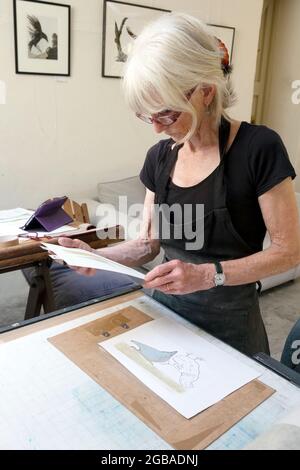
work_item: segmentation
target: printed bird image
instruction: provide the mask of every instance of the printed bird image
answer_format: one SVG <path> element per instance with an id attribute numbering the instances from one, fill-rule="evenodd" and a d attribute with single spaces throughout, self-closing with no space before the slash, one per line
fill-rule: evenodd
<path id="1" fill-rule="evenodd" d="M 187 353 L 182 354 L 178 354 L 169 361 L 169 364 L 176 368 L 180 374 L 179 381 L 182 386 L 186 389 L 189 388 L 193 388 L 195 383 L 197 382 L 200 376 L 200 362 L 203 360 L 197 356 L 193 354 Z"/>
<path id="2" fill-rule="evenodd" d="M 132 39 L 136 39 L 137 37 L 137 35 L 131 31 L 133 30 L 129 29 L 131 28 L 127 26 L 126 29 L 128 34 Z"/>
<path id="3" fill-rule="evenodd" d="M 45 39 L 48 43 L 48 38 L 46 34 L 42 31 L 42 28 L 40 22 L 36 16 L 31 15 L 27 15 L 27 18 L 29 22 L 28 29 L 31 39 L 28 44 L 29 52 L 31 52 L 32 47 L 36 47 L 42 54 L 42 51 L 39 46 L 39 42 L 43 39 Z"/>
<path id="4" fill-rule="evenodd" d="M 163 367 L 168 365 L 175 368 L 179 374 L 179 383 L 186 389 L 193 388 L 196 384 L 200 377 L 200 364 L 202 360 L 201 358 L 190 353 L 180 353 L 177 351 L 163 351 L 142 343 L 135 340 L 130 340 L 136 346 L 130 346 L 139 352 L 146 360 L 152 364 L 155 363 L 160 363 Z"/>
<path id="5" fill-rule="evenodd" d="M 137 349 L 142 356 L 147 360 L 152 363 L 155 362 L 168 362 L 172 356 L 174 356 L 179 351 L 162 351 L 142 343 L 134 340 L 131 340 L 132 344 L 133 342 L 137 347 L 133 349 Z"/>
<path id="6" fill-rule="evenodd" d="M 126 62 L 127 58 L 127 54 L 123 51 L 121 43 L 121 38 L 123 30 L 125 24 L 128 19 L 126 16 L 122 21 L 120 27 L 118 27 L 118 25 L 116 21 L 115 22 L 115 37 L 114 41 L 116 44 L 118 52 L 118 55 L 116 59 L 117 62 Z"/>

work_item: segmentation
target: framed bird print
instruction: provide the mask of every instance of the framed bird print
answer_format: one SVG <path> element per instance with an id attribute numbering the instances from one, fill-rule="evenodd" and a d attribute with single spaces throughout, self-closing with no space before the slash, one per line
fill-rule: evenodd
<path id="1" fill-rule="evenodd" d="M 27 74 L 52 75 L 59 75 L 70 76 L 70 26 L 71 6 L 43 1 L 19 0 L 14 0 L 14 18 L 15 40 L 15 55 L 16 73 Z"/>
<path id="2" fill-rule="evenodd" d="M 121 78 L 124 64 L 126 62 L 128 53 L 135 38 L 147 24 L 163 14 L 171 11 L 138 4 L 121 2 L 116 0 L 104 0 L 103 7 L 103 30 L 102 53 L 102 77 L 117 78 Z"/>

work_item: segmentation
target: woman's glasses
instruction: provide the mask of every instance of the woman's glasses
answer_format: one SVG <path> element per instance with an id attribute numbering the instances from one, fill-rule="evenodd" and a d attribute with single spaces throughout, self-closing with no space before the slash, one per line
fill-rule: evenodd
<path id="1" fill-rule="evenodd" d="M 161 124 L 165 126 L 169 126 L 175 122 L 176 122 L 179 117 L 181 113 L 182 112 L 178 112 L 169 110 L 167 110 L 151 115 L 147 115 L 139 113 L 136 113 L 136 116 L 140 119 L 149 124 L 153 124 L 155 122 Z"/>
<path id="2" fill-rule="evenodd" d="M 152 124 L 155 122 L 161 124 L 165 126 L 169 126 L 176 122 L 182 112 L 180 111 L 165 110 L 158 113 L 152 115 L 148 115 L 140 113 L 136 113 L 136 116 L 140 119 L 147 123 Z M 189 100 L 194 92 L 196 88 L 195 86 L 194 88 L 188 91 L 185 95 L 187 100 Z"/>

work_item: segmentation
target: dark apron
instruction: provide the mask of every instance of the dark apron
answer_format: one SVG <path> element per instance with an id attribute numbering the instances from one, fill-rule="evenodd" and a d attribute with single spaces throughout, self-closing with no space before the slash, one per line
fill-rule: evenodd
<path id="1" fill-rule="evenodd" d="M 185 318 L 240 351 L 250 355 L 261 351 L 269 354 L 269 345 L 258 302 L 258 294 L 255 282 L 246 285 L 232 286 L 220 286 L 204 291 L 197 291 L 189 294 L 179 295 L 169 295 L 155 290 L 153 297 Z M 165 252 L 165 262 L 174 259 L 195 264 L 236 259 L 248 256 L 255 253 L 236 231 L 233 225 L 230 214 L 226 205 L 226 185 L 224 171 L 226 159 L 226 149 L 230 131 L 230 123 L 223 118 L 219 130 L 219 142 L 221 161 L 214 174 L 214 179 L 212 187 L 213 195 L 213 209 L 203 217 L 202 221 L 194 220 L 188 223 L 193 227 L 182 226 L 182 234 L 186 233 L 183 228 L 194 229 L 197 225 L 204 224 L 204 243 L 202 249 L 192 250 L 185 250 L 185 243 L 189 241 L 183 235 L 182 239 L 160 237 L 161 245 Z M 176 162 L 178 154 L 178 147 L 173 149 L 169 148 L 161 162 L 161 166 L 157 170 L 157 179 L 155 201 L 157 205 L 166 204 L 171 172 Z M 176 227 L 172 227 L 171 233 L 176 233 Z"/>

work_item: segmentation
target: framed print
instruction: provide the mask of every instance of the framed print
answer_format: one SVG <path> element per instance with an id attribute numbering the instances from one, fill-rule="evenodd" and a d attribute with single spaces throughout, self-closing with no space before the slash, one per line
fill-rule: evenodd
<path id="1" fill-rule="evenodd" d="M 126 62 L 129 49 L 135 38 L 147 24 L 163 14 L 171 11 L 143 5 L 139 5 L 132 3 L 126 3 L 114 0 L 104 0 L 103 13 L 103 30 L 102 53 L 102 77 L 121 78 L 124 64 Z"/>
<path id="2" fill-rule="evenodd" d="M 232 58 L 234 42 L 235 32 L 235 28 L 233 27 L 222 26 L 220 25 L 209 24 L 207 25 L 213 34 L 225 44 L 229 54 L 229 59 L 230 65 L 232 62 Z"/>
<path id="3" fill-rule="evenodd" d="M 54 75 L 59 75 L 70 76 L 70 23 L 71 7 L 66 5 L 41 1 L 21 0 L 14 0 L 14 18 L 15 40 L 15 53 L 16 73 L 29 74 Z"/>

